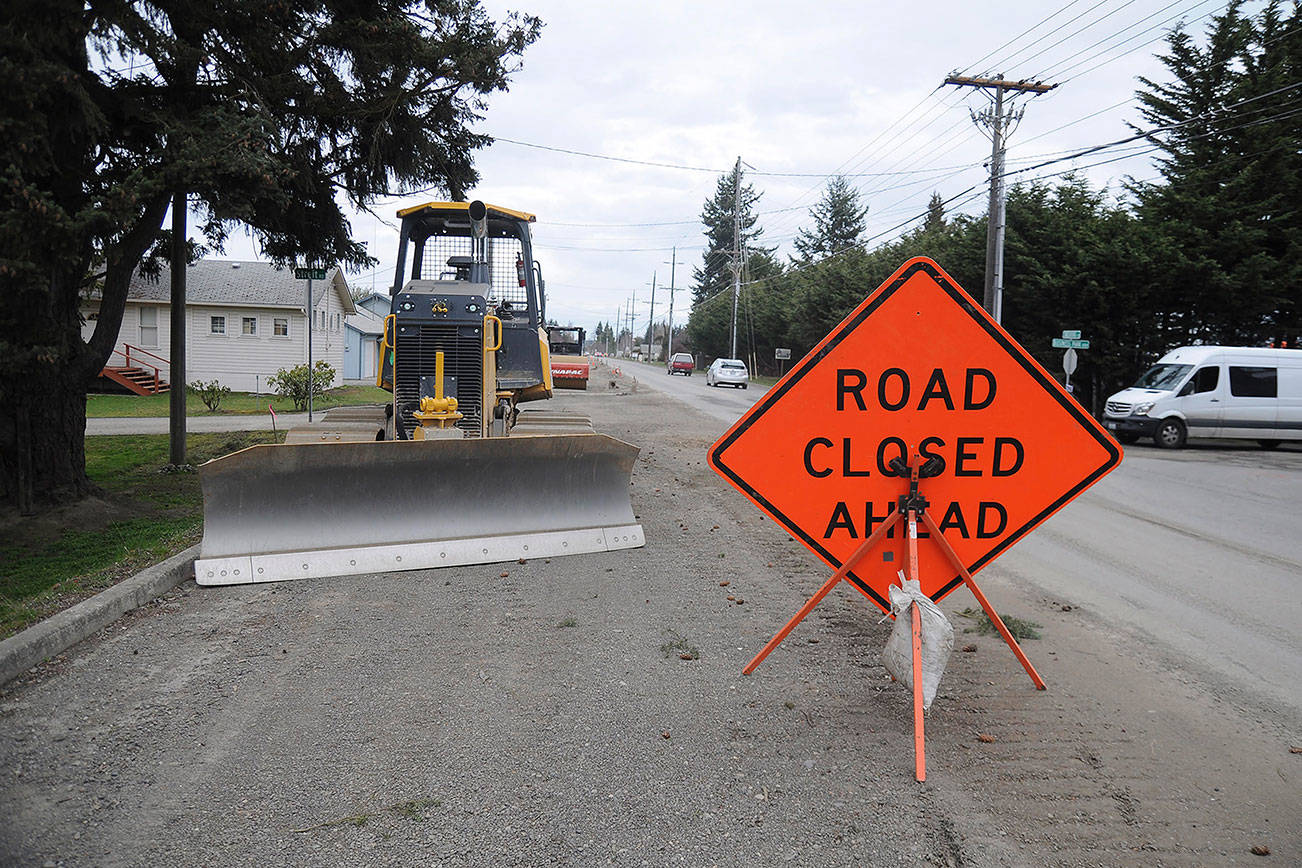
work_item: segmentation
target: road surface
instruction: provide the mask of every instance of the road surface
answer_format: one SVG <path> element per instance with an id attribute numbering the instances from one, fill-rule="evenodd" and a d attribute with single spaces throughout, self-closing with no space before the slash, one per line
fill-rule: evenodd
<path id="1" fill-rule="evenodd" d="M 709 471 L 704 454 L 731 419 L 695 410 L 652 387 L 655 374 L 558 396 L 557 407 L 590 414 L 598 428 L 642 447 L 629 490 L 649 543 L 644 549 L 515 563 L 255 586 L 199 589 L 190 582 L 0 691 L 0 865 L 731 865 L 1024 866 L 1302 864 L 1299 812 L 1302 730 L 1290 705 L 1252 681 L 1225 693 L 1215 662 L 1192 658 L 1168 637 L 1147 635 L 1103 606 L 1134 560 L 1132 598 L 1174 624 L 1188 620 L 1219 644 L 1216 619 L 1166 615 L 1161 599 L 1187 596 L 1158 582 L 1184 581 L 1210 596 L 1214 576 L 1235 593 L 1267 594 L 1251 574 L 1296 561 L 1294 540 L 1252 554 L 1259 540 L 1289 521 L 1268 517 L 1278 498 L 1293 493 L 1302 453 L 1238 450 L 1131 456 L 1093 500 L 1066 508 L 1049 526 L 980 573 L 983 588 L 1003 613 L 1039 621 L 1043 638 L 1025 645 L 1050 690 L 1038 693 L 999 640 L 963 631 L 964 590 L 946 599 L 958 644 L 927 720 L 928 782 L 914 782 L 909 694 L 884 675 L 879 656 L 891 626 L 847 588 L 836 589 L 749 678 L 740 668 L 825 579 L 828 570 Z M 1295 657 L 1297 635 L 1273 636 L 1274 614 L 1243 605 L 1231 618 Z M 1141 519 L 1170 496 L 1185 498 L 1180 521 Z M 757 391 L 700 390 L 710 403 L 755 398 Z M 384 521 L 384 491 L 370 491 L 357 504 Z M 1222 506 L 1252 510 L 1215 533 Z M 1199 612 L 1216 610 L 1188 594 Z"/>
<path id="2" fill-rule="evenodd" d="M 1140 444 L 1128 448 L 1122 465 L 999 560 L 1003 571 L 1045 592 L 1079 602 L 1110 622 L 1151 639 L 1153 652 L 1199 672 L 1207 687 L 1295 721 L 1302 721 L 1302 543 L 1302 444 L 1289 444 L 1274 452 L 1260 450 L 1255 442 L 1198 442 L 1175 453 Z M 729 425 L 766 393 L 761 385 L 745 390 L 706 387 L 702 373 L 690 378 L 665 375 L 662 367 L 623 360 L 610 360 L 639 381 Z"/>

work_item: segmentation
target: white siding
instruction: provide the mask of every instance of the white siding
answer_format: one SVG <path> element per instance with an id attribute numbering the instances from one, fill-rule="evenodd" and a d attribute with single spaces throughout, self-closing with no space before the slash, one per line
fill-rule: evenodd
<path id="1" fill-rule="evenodd" d="M 307 363 L 306 319 L 300 309 L 189 304 L 187 308 L 187 361 L 185 378 L 187 382 L 216 380 L 236 391 L 267 393 L 269 377 L 284 369 Z M 332 386 L 342 385 L 345 346 L 343 286 L 335 283 L 318 299 L 317 307 L 324 319 L 324 327 L 313 328 L 313 359 L 327 361 L 337 372 Z M 157 347 L 142 346 L 139 313 L 142 302 L 127 302 L 114 355 L 108 365 L 125 364 L 125 346 L 129 344 L 170 360 L 170 305 L 144 302 L 157 310 Z M 172 381 L 169 366 L 161 360 L 133 352 L 132 364 L 160 366 L 163 378 Z M 98 311 L 97 304 L 83 309 L 82 339 L 89 340 L 97 323 L 87 318 Z M 279 317 L 289 319 L 289 336 L 283 337 L 274 335 L 274 321 Z M 210 317 L 225 316 L 226 334 L 211 334 Z M 242 322 L 245 317 L 254 317 L 257 323 L 255 335 L 243 335 Z"/>
<path id="2" fill-rule="evenodd" d="M 115 351 L 107 362 L 107 366 L 122 366 L 128 363 L 149 370 L 154 366 L 159 368 L 162 379 L 170 381 L 170 337 L 169 306 L 129 301 L 125 307 Z M 148 346 L 141 342 L 140 319 L 140 310 L 143 305 L 157 310 L 156 346 Z M 82 339 L 89 342 L 98 324 L 89 317 L 98 315 L 98 304 L 82 309 L 83 322 L 82 329 Z M 127 344 L 132 347 L 130 358 L 127 357 Z"/>

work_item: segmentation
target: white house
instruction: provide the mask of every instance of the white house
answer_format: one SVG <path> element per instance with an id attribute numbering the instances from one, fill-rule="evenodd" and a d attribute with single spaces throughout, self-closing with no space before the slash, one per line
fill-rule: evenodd
<path id="1" fill-rule="evenodd" d="M 278 269 L 268 263 L 203 259 L 187 267 L 186 382 L 216 380 L 236 391 L 268 392 L 267 380 L 281 369 L 307 363 L 307 281 L 295 279 L 293 269 Z M 158 366 L 163 378 L 170 381 L 170 274 L 166 265 L 156 281 L 137 274 L 133 276 L 117 342 L 108 366 L 123 365 L 129 353 L 132 363 Z M 328 362 L 336 371 L 335 385 L 342 383 L 345 355 L 345 317 L 356 312 L 340 268 L 327 268 L 325 281 L 312 281 L 312 358 Z M 83 308 L 83 337 L 90 338 L 98 312 L 98 300 L 91 297 Z"/>

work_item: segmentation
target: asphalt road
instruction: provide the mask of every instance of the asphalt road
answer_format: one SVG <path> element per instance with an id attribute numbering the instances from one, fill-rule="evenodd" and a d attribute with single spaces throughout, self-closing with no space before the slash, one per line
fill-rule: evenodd
<path id="1" fill-rule="evenodd" d="M 1005 571 L 1050 593 L 1072 597 L 1114 622 L 1150 639 L 1153 652 L 1199 674 L 1208 690 L 1256 705 L 1295 727 L 1302 722 L 1302 517 L 1302 445 L 1290 444 L 1273 453 L 1230 442 L 1196 443 L 1176 453 L 1138 444 L 1129 447 L 1119 468 L 1009 552 L 999 563 Z"/>
<path id="2" fill-rule="evenodd" d="M 1302 525 L 1298 504 L 1302 502 L 1302 443 L 1287 444 L 1274 453 L 1259 449 L 1254 441 L 1198 441 L 1175 453 L 1145 443 L 1128 447 L 1122 465 L 1000 559 L 1002 569 L 1046 593 L 1073 599 L 1151 642 L 1153 653 L 1199 671 L 1209 687 L 1295 721 L 1302 721 L 1302 590 Z M 729 425 L 764 395 L 766 388 L 707 388 L 702 371 L 690 378 L 666 375 L 662 367 L 623 360 L 610 361 L 645 384 Z"/>
<path id="3" fill-rule="evenodd" d="M 747 389 L 741 389 L 731 386 L 710 387 L 706 385 L 705 371 L 696 371 L 691 377 L 667 374 L 664 366 L 619 359 L 609 359 L 606 364 L 636 378 L 639 384 L 673 397 L 695 410 L 730 425 L 766 394 L 767 387 L 751 383 Z"/>

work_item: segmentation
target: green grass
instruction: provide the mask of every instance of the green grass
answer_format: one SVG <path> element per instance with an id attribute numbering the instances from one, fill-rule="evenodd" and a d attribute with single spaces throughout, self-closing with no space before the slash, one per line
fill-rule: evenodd
<path id="1" fill-rule="evenodd" d="M 13 519 L 0 527 L 0 638 L 9 636 L 108 587 L 139 570 L 182 551 L 199 540 L 202 529 L 202 501 L 197 472 L 163 472 L 169 460 L 167 435 L 133 435 L 86 438 L 87 475 L 103 490 L 103 496 L 41 516 Z M 188 458 L 195 465 L 256 443 L 275 442 L 281 438 L 268 432 L 238 432 L 217 434 L 191 434 L 187 439 Z"/>
<path id="2" fill-rule="evenodd" d="M 104 394 L 89 395 L 87 399 L 87 418 L 124 417 L 167 417 L 170 412 L 170 396 L 165 393 L 151 396 Z M 186 411 L 188 416 L 246 415 L 266 414 L 269 403 L 277 413 L 295 412 L 292 402 L 287 399 L 268 394 L 233 393 L 223 398 L 217 412 L 209 411 L 197 394 L 187 390 Z M 343 386 L 330 390 L 314 401 L 314 410 L 322 410 L 334 407 L 364 404 L 385 403 L 391 399 L 390 393 L 375 386 Z"/>
<path id="3" fill-rule="evenodd" d="M 1042 629 L 1042 625 L 1036 622 L 1006 615 L 1000 615 L 1001 620 L 1015 639 L 1019 640 L 1040 639 L 1041 635 L 1037 630 Z M 975 632 L 981 635 L 990 635 L 998 632 L 993 622 L 983 610 L 969 608 L 956 613 L 963 617 L 975 621 L 975 627 L 965 628 L 963 632 L 968 633 Z"/>

